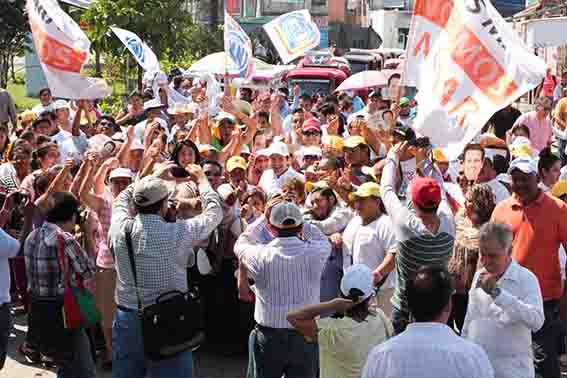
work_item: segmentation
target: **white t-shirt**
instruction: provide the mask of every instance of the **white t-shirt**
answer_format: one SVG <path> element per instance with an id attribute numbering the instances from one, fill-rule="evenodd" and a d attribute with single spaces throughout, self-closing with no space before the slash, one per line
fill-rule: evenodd
<path id="1" fill-rule="evenodd" d="M 352 219 L 347 226 L 343 234 L 343 264 L 346 268 L 351 264 L 363 264 L 374 270 L 382 263 L 386 255 L 396 244 L 396 240 L 391 220 L 387 215 L 381 215 L 379 218 L 367 225 L 363 225 L 361 217 L 357 216 Z M 395 284 L 395 272 L 391 272 L 387 280 L 384 285 L 384 288 L 394 288 Z"/>
<path id="2" fill-rule="evenodd" d="M 511 195 L 507 188 L 499 181 L 496 178 L 487 182 L 486 183 L 491 189 L 495 196 L 495 204 L 497 204 L 506 199 L 510 197 Z"/>
<path id="3" fill-rule="evenodd" d="M 393 335 L 392 325 L 379 308 L 374 315 L 370 315 L 362 322 L 357 322 L 351 318 L 345 317 L 341 319 L 329 318 L 317 319 L 318 335 L 320 370 L 320 376 L 324 378 L 360 378 L 364 364 L 371 349 L 375 346 L 385 341 Z"/>

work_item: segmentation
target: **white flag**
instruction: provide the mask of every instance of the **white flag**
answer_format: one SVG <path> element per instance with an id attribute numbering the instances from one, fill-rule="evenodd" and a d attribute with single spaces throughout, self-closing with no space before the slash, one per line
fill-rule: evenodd
<path id="1" fill-rule="evenodd" d="M 230 73 L 231 69 L 235 65 L 238 73 L 241 78 L 250 79 L 255 69 L 252 44 L 251 40 L 243 29 L 226 11 L 225 13 L 224 36 L 224 42 L 225 54 L 229 57 L 230 61 L 225 62 L 226 68 L 225 66 L 226 71 Z"/>
<path id="2" fill-rule="evenodd" d="M 405 82 L 414 83 L 419 91 L 417 98 L 419 109 L 414 125 L 417 132 L 430 138 L 433 145 L 447 147 L 451 157 L 457 156 L 466 144 L 472 140 L 495 112 L 510 104 L 523 94 L 537 86 L 545 76 L 546 63 L 528 51 L 512 28 L 505 21 L 489 1 L 431 0 L 416 0 L 406 55 Z"/>
<path id="3" fill-rule="evenodd" d="M 160 71 L 160 64 L 154 52 L 135 34 L 129 31 L 115 27 L 111 27 L 111 29 L 124 45 L 125 45 L 135 58 L 138 63 L 146 72 L 155 73 Z"/>
<path id="4" fill-rule="evenodd" d="M 308 51 L 318 46 L 320 42 L 320 32 L 318 26 L 314 23 L 308 10 L 301 10 L 284 14 L 264 25 L 265 30 L 274 45 L 284 64 L 304 55 Z"/>
<path id="5" fill-rule="evenodd" d="M 86 77 L 79 72 L 88 59 L 89 55 L 90 42 L 84 33 L 71 17 L 66 14 L 59 6 L 58 2 L 54 0 L 28 0 L 26 6 L 36 51 L 50 89 L 54 97 L 74 99 L 98 99 L 110 95 L 112 91 L 105 81 L 101 79 Z"/>

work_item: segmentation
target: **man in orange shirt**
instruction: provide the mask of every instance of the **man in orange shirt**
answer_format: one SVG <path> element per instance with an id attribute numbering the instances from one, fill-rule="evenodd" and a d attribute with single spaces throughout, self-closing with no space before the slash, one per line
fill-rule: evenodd
<path id="1" fill-rule="evenodd" d="M 535 365 L 538 376 L 548 378 L 560 378 L 560 373 L 557 350 L 559 333 L 554 326 L 559 316 L 559 304 L 563 293 L 563 289 L 558 252 L 560 243 L 567 247 L 567 205 L 543 192 L 538 188 L 537 171 L 537 164 L 533 159 L 522 157 L 512 161 L 509 171 L 512 177 L 512 186 L 513 196 L 499 203 L 493 212 L 492 221 L 498 223 L 506 223 L 510 225 L 514 235 L 512 256 L 521 265 L 533 272 L 538 279 L 541 288 L 544 301 L 545 322 L 542 328 L 537 332 L 533 334 L 533 343 L 535 347 Z"/>

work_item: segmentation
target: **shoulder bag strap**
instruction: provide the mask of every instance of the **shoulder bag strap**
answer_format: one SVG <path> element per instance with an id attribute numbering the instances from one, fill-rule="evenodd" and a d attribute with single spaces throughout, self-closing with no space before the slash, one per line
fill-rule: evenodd
<path id="1" fill-rule="evenodd" d="M 68 290 L 70 283 L 69 273 L 66 267 L 65 260 L 65 241 L 63 235 L 59 234 L 57 237 L 57 245 L 59 265 L 63 275 L 63 280 L 64 288 Z"/>
<path id="2" fill-rule="evenodd" d="M 137 273 L 135 265 L 134 255 L 131 235 L 132 229 L 132 222 L 127 227 L 125 234 L 125 239 L 127 246 L 130 265 L 133 277 L 137 300 L 138 312 L 141 313 L 143 309 L 140 297 L 139 292 L 137 281 Z"/>

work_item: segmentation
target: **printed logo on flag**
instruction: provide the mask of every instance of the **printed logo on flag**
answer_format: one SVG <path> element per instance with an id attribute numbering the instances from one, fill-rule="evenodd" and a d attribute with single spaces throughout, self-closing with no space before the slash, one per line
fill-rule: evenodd
<path id="1" fill-rule="evenodd" d="M 295 59 L 302 56 L 308 51 L 318 46 L 320 42 L 320 32 L 318 27 L 313 21 L 307 9 L 284 14 L 264 25 L 264 28 L 281 58 L 284 64 L 286 64 Z"/>
<path id="2" fill-rule="evenodd" d="M 143 65 L 145 62 L 145 57 L 144 48 L 142 45 L 142 41 L 137 38 L 132 37 L 128 36 L 127 38 L 126 36 L 126 45 L 135 56 L 140 62 Z"/>
<path id="3" fill-rule="evenodd" d="M 313 24 L 310 19 L 305 18 L 303 14 L 293 13 L 282 15 L 278 23 L 274 25 L 275 29 L 287 51 L 288 54 L 296 54 L 311 46 L 314 40 L 319 39 L 319 29 L 313 28 Z"/>
<path id="4" fill-rule="evenodd" d="M 249 37 L 236 21 L 227 13 L 225 13 L 225 29 L 224 33 L 225 51 L 229 56 L 238 73 L 241 78 L 249 78 L 252 74 L 254 70 L 253 56 L 252 43 Z"/>

